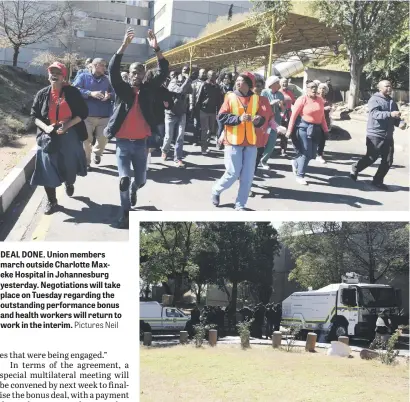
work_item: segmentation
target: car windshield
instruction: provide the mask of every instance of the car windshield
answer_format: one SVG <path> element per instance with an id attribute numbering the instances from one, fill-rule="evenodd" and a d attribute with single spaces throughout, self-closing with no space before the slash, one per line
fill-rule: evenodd
<path id="1" fill-rule="evenodd" d="M 393 288 L 365 288 L 361 287 L 360 290 L 360 305 L 367 307 L 396 307 L 397 303 L 394 290 Z"/>

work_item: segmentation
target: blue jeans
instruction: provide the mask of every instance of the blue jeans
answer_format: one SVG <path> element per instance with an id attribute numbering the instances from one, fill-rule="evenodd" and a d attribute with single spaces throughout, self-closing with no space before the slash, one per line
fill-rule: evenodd
<path id="1" fill-rule="evenodd" d="M 217 181 L 213 188 L 212 193 L 216 195 L 220 194 L 225 190 L 231 187 L 239 177 L 239 189 L 237 198 L 235 204 L 235 208 L 244 208 L 246 204 L 252 184 L 254 173 L 256 160 L 257 150 L 256 146 L 229 146 L 225 146 L 225 164 L 226 170 L 222 178 Z"/>
<path id="2" fill-rule="evenodd" d="M 165 116 L 165 136 L 163 144 L 162 152 L 166 154 L 170 151 L 175 126 L 178 125 L 178 132 L 177 137 L 175 141 L 174 158 L 175 161 L 182 159 L 183 153 L 183 147 L 185 130 L 186 122 L 186 114 L 179 116 L 172 115 L 167 113 Z"/>
<path id="3" fill-rule="evenodd" d="M 298 177 L 304 178 L 305 172 L 310 160 L 316 158 L 316 154 L 318 145 L 317 142 L 307 136 L 307 131 L 305 127 L 299 127 L 297 130 L 297 145 L 295 148 L 297 155 L 293 162 L 295 165 Z"/>
<path id="4" fill-rule="evenodd" d="M 144 185 L 146 181 L 147 148 L 146 140 L 134 140 L 120 139 L 116 138 L 116 156 L 120 181 L 120 192 L 121 206 L 123 211 L 130 211 L 131 209 L 130 195 L 131 191 L 136 191 Z M 123 189 L 122 182 L 127 179 L 131 182 L 131 163 L 134 171 L 134 182 L 125 189 Z"/>

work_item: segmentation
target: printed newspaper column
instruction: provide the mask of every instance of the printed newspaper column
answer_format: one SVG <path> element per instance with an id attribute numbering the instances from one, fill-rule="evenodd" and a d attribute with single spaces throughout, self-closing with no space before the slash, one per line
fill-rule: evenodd
<path id="1" fill-rule="evenodd" d="M 126 243 L 52 243 L 0 243 L 0 401 L 43 401 L 59 399 L 87 401 L 138 401 L 139 389 L 138 318 L 138 274 L 136 256 Z"/>

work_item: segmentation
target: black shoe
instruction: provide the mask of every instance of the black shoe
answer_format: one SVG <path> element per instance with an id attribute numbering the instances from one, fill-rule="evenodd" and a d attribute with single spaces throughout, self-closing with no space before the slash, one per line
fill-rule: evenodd
<path id="1" fill-rule="evenodd" d="M 94 154 L 93 161 L 94 163 L 98 165 L 99 163 L 100 165 L 101 160 L 101 156 L 95 155 Z"/>
<path id="2" fill-rule="evenodd" d="M 128 212 L 124 212 L 122 216 L 120 218 L 118 222 L 118 228 L 121 229 L 129 229 L 129 212 L 127 211 Z"/>
<path id="3" fill-rule="evenodd" d="M 66 183 L 65 188 L 65 189 L 67 196 L 72 197 L 74 193 L 74 185 L 67 185 Z"/>
<path id="4" fill-rule="evenodd" d="M 379 183 L 379 182 L 372 181 L 372 185 L 376 187 L 381 190 L 385 191 L 389 191 L 389 187 L 383 183 Z"/>
<path id="5" fill-rule="evenodd" d="M 87 172 L 91 172 L 92 171 L 92 167 L 91 166 L 87 166 Z"/>
<path id="6" fill-rule="evenodd" d="M 49 215 L 53 214 L 56 210 L 58 205 L 57 202 L 58 201 L 52 201 L 54 202 L 47 201 L 46 205 L 44 209 L 44 213 L 45 215 Z"/>
<path id="7" fill-rule="evenodd" d="M 137 191 L 133 189 L 132 188 L 130 198 L 131 206 L 134 207 L 136 206 L 137 202 Z"/>
<path id="8" fill-rule="evenodd" d="M 349 174 L 350 178 L 354 181 L 357 181 L 358 176 L 358 172 L 353 170 L 351 170 Z"/>
<path id="9" fill-rule="evenodd" d="M 220 202 L 220 195 L 212 194 L 212 204 L 217 207 L 219 206 Z"/>

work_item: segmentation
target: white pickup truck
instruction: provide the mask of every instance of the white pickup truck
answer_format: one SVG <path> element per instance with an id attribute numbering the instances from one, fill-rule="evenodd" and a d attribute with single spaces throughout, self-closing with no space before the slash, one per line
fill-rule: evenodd
<path id="1" fill-rule="evenodd" d="M 186 329 L 186 324 L 190 317 L 177 308 L 170 306 L 164 306 L 157 302 L 140 302 L 140 337 L 143 337 L 143 333 L 147 332 L 163 334 L 172 334 Z"/>

